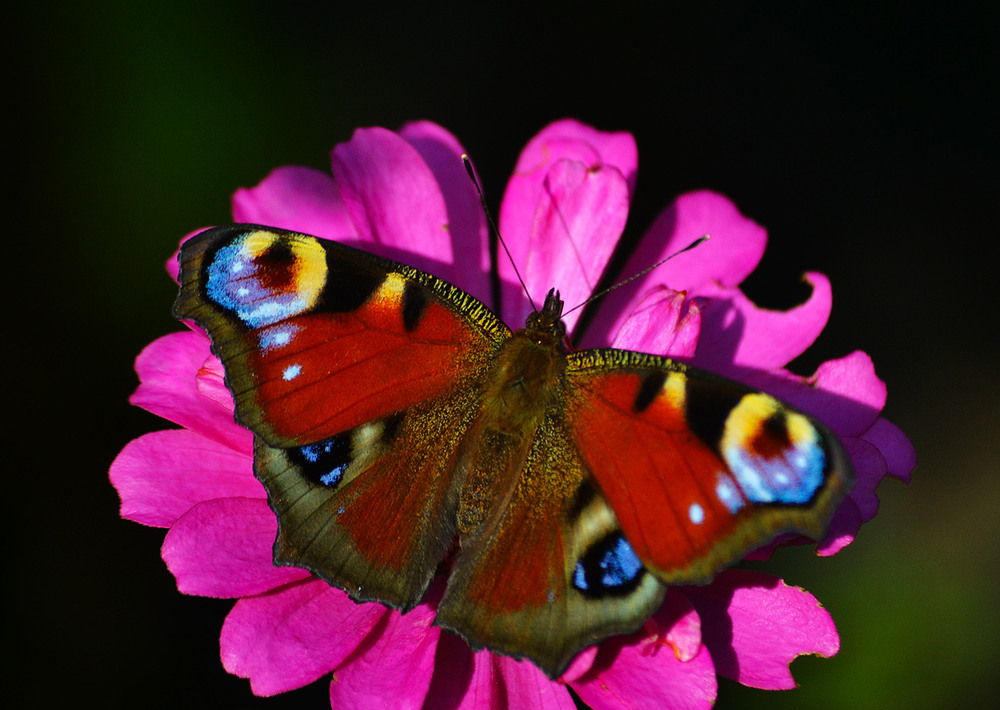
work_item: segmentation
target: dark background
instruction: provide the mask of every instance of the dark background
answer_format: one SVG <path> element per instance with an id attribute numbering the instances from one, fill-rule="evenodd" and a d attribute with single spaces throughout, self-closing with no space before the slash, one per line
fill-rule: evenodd
<path id="1" fill-rule="evenodd" d="M 6 458 L 5 559 L 6 694 L 40 707 L 93 698 L 110 707 L 327 707 L 326 682 L 274 699 L 252 698 L 247 682 L 224 674 L 218 659 L 217 634 L 230 602 L 182 597 L 158 556 L 163 532 L 120 520 L 106 468 L 127 440 L 166 424 L 125 402 L 136 383 L 131 360 L 147 342 L 179 327 L 169 316 L 174 287 L 162 268 L 182 234 L 228 220 L 229 195 L 285 163 L 328 168 L 328 151 L 357 127 L 431 118 L 455 132 L 475 160 L 494 210 L 521 146 L 548 121 L 566 116 L 636 135 L 640 153 L 639 181 L 628 229 L 636 237 L 677 193 L 707 186 L 725 193 L 771 234 L 767 256 L 745 287 L 762 305 L 787 308 L 808 295 L 798 276 L 810 268 L 831 276 L 835 298 L 830 325 L 796 369 L 809 374 L 819 362 L 864 348 L 890 387 L 886 415 L 911 435 L 920 460 L 912 485 L 883 484 L 882 511 L 855 543 L 831 561 L 793 550 L 765 567 L 814 592 L 838 621 L 843 651 L 832 660 L 800 659 L 793 667 L 802 688 L 786 693 L 751 691 L 721 680 L 718 707 L 901 708 L 981 707 L 997 696 L 1000 653 L 997 595 L 999 384 L 996 363 L 997 62 L 991 52 L 999 27 L 987 4 L 902 3 L 674 4 L 648 2 L 477 4 L 474 9 L 421 4 L 354 7 L 321 2 L 183 2 L 42 5 L 6 22 L 8 200 L 14 220 L 6 239 L 8 333 L 4 338 L 8 417 L 15 423 Z"/>

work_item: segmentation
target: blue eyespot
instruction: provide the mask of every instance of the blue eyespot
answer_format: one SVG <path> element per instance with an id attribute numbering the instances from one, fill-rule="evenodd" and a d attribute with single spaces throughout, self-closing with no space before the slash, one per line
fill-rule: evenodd
<path id="1" fill-rule="evenodd" d="M 791 442 L 781 456 L 766 458 L 754 455 L 746 450 L 735 447 L 724 451 L 727 462 L 744 496 L 749 500 L 756 503 L 806 504 L 810 501 L 823 482 L 826 459 L 824 450 L 815 439 Z M 731 512 L 735 512 L 728 502 L 723 500 Z"/>
<path id="2" fill-rule="evenodd" d="M 243 240 L 239 240 L 218 249 L 207 271 L 206 290 L 209 299 L 221 307 L 233 313 L 248 327 L 259 328 L 271 325 L 307 310 L 310 303 L 296 290 L 281 291 L 268 288 L 258 275 L 258 256 L 247 247 Z"/>
<path id="3" fill-rule="evenodd" d="M 349 435 L 336 436 L 316 443 L 289 450 L 289 457 L 298 464 L 307 478 L 328 487 L 337 487 L 351 462 Z"/>
<path id="4" fill-rule="evenodd" d="M 575 565 L 572 580 L 572 585 L 582 592 L 599 596 L 611 593 L 626 593 L 634 589 L 645 570 L 631 546 L 618 531 L 607 536 L 589 549 Z"/>

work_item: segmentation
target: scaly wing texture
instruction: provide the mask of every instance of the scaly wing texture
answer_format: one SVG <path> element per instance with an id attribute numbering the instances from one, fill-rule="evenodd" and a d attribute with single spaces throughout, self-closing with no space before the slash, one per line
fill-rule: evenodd
<path id="1" fill-rule="evenodd" d="M 720 569 L 782 533 L 791 532 L 821 538 L 828 521 L 853 482 L 853 471 L 838 441 L 823 425 L 766 395 L 720 377 L 661 358 L 627 351 L 593 350 L 569 354 L 566 373 L 569 429 L 598 487 L 616 513 L 629 544 L 643 564 L 666 584 L 705 583 Z"/>
<path id="2" fill-rule="evenodd" d="M 511 333 L 480 302 L 453 286 L 415 269 L 330 241 L 255 225 L 234 225 L 207 230 L 186 242 L 181 251 L 181 290 L 173 311 L 179 318 L 193 320 L 207 330 L 226 371 L 227 383 L 234 395 L 238 420 L 272 446 L 285 447 L 312 443 L 452 391 L 489 362 L 496 348 Z"/>
<path id="3" fill-rule="evenodd" d="M 460 290 L 425 273 L 327 240 L 253 225 L 235 225 L 207 230 L 187 242 L 181 250 L 181 291 L 174 308 L 178 317 L 193 320 L 208 331 L 235 399 L 237 419 L 256 434 L 255 473 L 264 484 L 279 521 L 275 562 L 305 567 L 361 600 L 374 599 L 405 609 L 415 605 L 453 541 L 459 481 L 452 475 L 456 447 L 481 399 L 481 382 L 497 348 L 511 333 L 482 304 Z"/>
<path id="4" fill-rule="evenodd" d="M 632 632 L 660 606 L 666 588 L 629 553 L 615 514 L 590 483 L 586 467 L 564 427 L 563 411 L 555 407 L 530 442 L 525 443 L 526 455 L 509 457 L 516 469 L 510 472 L 514 487 L 505 506 L 494 506 L 495 516 L 470 535 L 461 538 L 461 552 L 450 575 L 447 589 L 438 609 L 436 623 L 461 635 L 474 647 L 486 647 L 514 657 L 528 657 L 551 677 L 560 675 L 578 651 L 613 634 Z"/>

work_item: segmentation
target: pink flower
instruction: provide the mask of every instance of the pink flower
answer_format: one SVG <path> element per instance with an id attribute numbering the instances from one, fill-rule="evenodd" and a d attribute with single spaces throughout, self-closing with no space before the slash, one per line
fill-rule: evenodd
<path id="1" fill-rule="evenodd" d="M 170 334 L 149 345 L 136 360 L 141 383 L 130 401 L 183 427 L 150 433 L 127 444 L 110 469 L 125 518 L 169 529 L 161 553 L 183 593 L 237 599 L 222 628 L 220 654 L 228 672 L 247 678 L 258 696 L 285 692 L 333 673 L 330 691 L 332 706 L 470 708 L 575 707 L 566 686 L 593 708 L 706 708 L 714 703 L 717 673 L 761 689 L 793 688 L 789 662 L 801 654 L 834 655 L 840 643 L 832 618 L 808 592 L 761 573 L 731 568 L 706 586 L 674 588 L 643 630 L 583 651 L 560 681 L 551 681 L 531 664 L 470 648 L 432 625 L 436 592 L 406 616 L 374 603 L 360 604 L 302 570 L 271 565 L 276 522 L 252 470 L 251 434 L 233 422 L 233 402 L 201 331 Z M 807 302 L 785 313 L 758 309 L 738 288 L 763 254 L 767 234 L 719 194 L 700 192 L 680 196 L 651 226 L 623 272 L 632 275 L 707 232 L 712 239 L 605 297 L 593 322 L 576 346 L 606 345 L 666 354 L 765 389 L 822 420 L 840 437 L 856 468 L 857 481 L 817 551 L 830 556 L 849 543 L 877 509 L 876 486 L 886 474 L 905 480 L 914 464 L 914 452 L 902 432 L 880 416 L 886 391 L 864 352 L 825 363 L 810 377 L 795 376 L 782 368 L 811 344 L 825 325 L 831 306 L 830 284 L 820 273 L 806 275 L 814 291 Z M 424 122 L 405 125 L 397 134 L 381 128 L 363 129 L 332 151 L 333 176 L 303 167 L 280 167 L 255 188 L 239 190 L 233 198 L 234 221 L 263 223 L 354 244 L 429 271 L 489 302 L 488 233 L 477 196 L 461 165 L 459 142 L 441 127 Z M 544 128 L 522 152 L 500 209 L 500 228 L 529 290 L 538 299 L 554 285 L 569 306 L 584 301 L 600 278 L 625 224 L 636 175 L 637 153 L 633 138 L 564 120 Z M 503 258 L 503 320 L 519 326 L 531 308 Z M 571 333 L 580 311 L 565 318 Z"/>

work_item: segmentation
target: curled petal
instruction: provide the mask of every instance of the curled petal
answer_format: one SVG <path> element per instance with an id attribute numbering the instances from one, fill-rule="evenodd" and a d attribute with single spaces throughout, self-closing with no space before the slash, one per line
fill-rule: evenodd
<path id="1" fill-rule="evenodd" d="M 854 500 L 848 497 L 841 504 L 835 513 L 828 527 L 826 536 L 817 546 L 816 554 L 821 557 L 828 557 L 834 555 L 853 542 L 862 523 L 862 518 L 860 510 Z"/>
<path id="2" fill-rule="evenodd" d="M 149 526 L 169 527 L 182 515 L 196 504 L 209 499 L 235 496 L 265 498 L 266 494 L 262 486 L 252 475 L 252 458 L 249 451 L 238 451 L 189 430 L 167 430 L 150 433 L 128 443 L 112 463 L 110 477 L 121 498 L 121 516 Z"/>
<path id="3" fill-rule="evenodd" d="M 652 289 L 643 296 L 624 322 L 611 343 L 612 347 L 652 353 L 674 358 L 690 358 L 694 356 L 700 332 L 701 322 L 701 309 L 696 301 L 686 299 L 686 293 L 673 291 L 663 285 Z"/>
<path id="4" fill-rule="evenodd" d="M 862 438 L 876 446 L 886 462 L 887 474 L 908 483 L 910 479 L 910 473 L 916 465 L 916 455 L 913 445 L 902 431 L 896 426 L 887 420 L 880 417 L 862 434 Z"/>
<path id="5" fill-rule="evenodd" d="M 168 568 L 177 580 L 178 589 L 183 593 L 220 598 L 232 598 L 259 594 L 283 585 L 308 578 L 308 571 L 291 567 L 277 567 L 273 564 L 271 551 L 277 530 L 276 518 L 263 498 L 230 498 L 208 500 L 195 506 L 181 517 L 166 536 L 161 553 Z"/>
<path id="6" fill-rule="evenodd" d="M 701 629 L 701 621 L 694 608 L 682 593 L 669 594 L 663 605 L 650 620 L 654 628 L 665 629 L 661 643 L 669 646 L 679 661 L 686 662 L 696 657 L 702 648 Z M 649 631 L 649 624 L 645 629 Z"/>
<path id="7" fill-rule="evenodd" d="M 597 645 L 586 647 L 575 656 L 560 678 L 560 682 L 570 684 L 574 681 L 587 674 L 592 667 L 596 659 L 600 647 Z"/>
<path id="8" fill-rule="evenodd" d="M 357 710 L 380 710 L 388 707 L 417 710 L 423 706 L 433 673 L 436 647 L 441 630 L 433 626 L 434 610 L 425 603 L 404 615 L 394 610 L 382 617 L 376 628 L 344 663 L 336 668 L 330 690 L 331 706 L 335 708 L 348 707 Z"/>
<path id="9" fill-rule="evenodd" d="M 365 249 L 377 254 L 402 261 L 454 283 L 460 275 L 455 272 L 447 206 L 434 174 L 416 149 L 396 133 L 380 128 L 357 129 L 350 141 L 336 145 L 332 155 L 333 172 L 345 204 Z"/>
<path id="10" fill-rule="evenodd" d="M 638 158 L 637 147 L 633 136 L 627 132 L 608 132 L 599 130 L 573 119 L 561 119 L 550 124 L 540 131 L 525 149 L 525 153 L 532 148 L 550 151 L 552 160 L 569 157 L 566 153 L 580 150 L 579 146 L 586 146 L 599 159 L 600 163 L 617 168 L 627 180 L 630 197 L 635 188 Z"/>
<path id="11" fill-rule="evenodd" d="M 867 354 L 857 351 L 842 358 L 822 363 L 811 377 L 803 378 L 784 371 L 771 372 L 759 371 L 739 376 L 742 381 L 769 393 L 822 421 L 841 437 L 857 437 L 864 433 L 876 420 L 885 403 L 886 386 L 875 374 L 873 363 Z"/>
<path id="12" fill-rule="evenodd" d="M 885 460 L 874 445 L 861 439 L 852 438 L 843 440 L 844 447 L 850 458 L 855 469 L 855 482 L 848 496 L 856 503 L 863 523 L 874 517 L 878 510 L 879 502 L 875 492 L 878 485 L 886 474 L 887 470 Z"/>
<path id="13" fill-rule="evenodd" d="M 249 679 L 254 694 L 266 696 L 298 688 L 314 681 L 332 670 L 350 656 L 387 610 L 376 603 L 356 604 L 343 592 L 318 579 L 291 585 L 261 596 L 244 598 L 237 601 L 224 622 L 220 642 L 222 662 L 228 673 Z"/>
<path id="14" fill-rule="evenodd" d="M 765 689 L 788 689 L 796 686 L 788 666 L 794 658 L 806 654 L 816 654 L 825 657 L 835 655 L 839 649 L 839 637 L 830 615 L 811 594 L 768 575 L 757 572 L 731 569 L 720 573 L 712 584 L 704 587 L 685 587 L 684 593 L 694 605 L 702 621 L 703 639 L 711 651 L 718 672 L 745 685 Z"/>
<path id="15" fill-rule="evenodd" d="M 212 398 L 204 395 L 198 390 L 197 373 L 210 356 L 209 341 L 203 334 L 192 332 L 170 334 L 158 339 L 145 348 L 137 358 L 135 367 L 140 379 L 140 385 L 130 399 L 130 403 L 228 446 L 238 451 L 252 451 L 252 437 L 249 432 L 236 424 L 230 412 Z"/>
<path id="16" fill-rule="evenodd" d="M 638 299 L 652 284 L 661 283 L 677 291 L 687 291 L 690 296 L 698 296 L 717 283 L 723 287 L 735 287 L 755 268 L 763 253 L 766 243 L 766 230 L 741 214 L 732 202 L 723 196 L 707 190 L 682 195 L 658 217 L 644 235 L 621 273 L 626 278 L 639 273 L 706 234 L 711 236 L 710 240 L 676 257 L 618 289 L 613 299 L 606 299 L 596 316 L 592 327 L 595 337 L 607 337 L 616 332 Z"/>
<path id="17" fill-rule="evenodd" d="M 274 170 L 256 187 L 238 189 L 232 199 L 232 210 L 234 221 L 258 224 L 296 231 L 332 240 L 349 241 L 357 239 L 357 232 L 344 204 L 336 184 L 330 175 L 311 168 L 296 166 L 284 166 Z"/>
<path id="18" fill-rule="evenodd" d="M 809 347 L 826 325 L 832 305 L 832 294 L 828 279 L 822 274 L 812 272 L 805 274 L 805 279 L 814 289 L 806 303 L 785 312 L 759 308 L 737 288 L 726 288 L 713 283 L 702 287 L 701 294 L 711 299 L 702 314 L 702 347 L 694 357 L 693 364 L 720 374 L 736 375 L 740 368 L 774 369 L 783 367 Z"/>
<path id="19" fill-rule="evenodd" d="M 475 188 L 465 170 L 462 162 L 463 148 L 454 136 L 442 127 L 429 121 L 419 121 L 404 125 L 399 134 L 416 149 L 435 176 L 445 200 L 454 263 L 453 274 L 455 283 L 485 303 L 489 303 L 490 295 L 489 273 L 491 266 L 489 247 L 489 233 L 485 214 Z"/>
<path id="20" fill-rule="evenodd" d="M 509 259 L 504 255 L 497 261 L 502 284 L 501 316 L 507 323 L 521 324 L 527 312 L 524 297 L 520 290 L 514 267 L 521 268 L 528 262 L 534 248 L 532 240 L 536 213 L 545 190 L 545 183 L 552 166 L 561 161 L 577 162 L 592 170 L 605 166 L 614 168 L 625 180 L 627 205 L 634 182 L 637 163 L 637 152 L 633 137 L 627 133 L 610 133 L 599 131 L 571 119 L 550 124 L 530 141 L 520 155 L 513 175 L 507 185 L 499 215 L 500 230 L 510 253 Z M 532 292 L 532 297 L 539 300 L 550 287 L 565 288 L 567 283 L 546 283 L 539 293 Z M 554 244 L 545 244 L 550 249 Z"/>
<path id="21" fill-rule="evenodd" d="M 196 377 L 196 390 L 202 395 L 216 402 L 228 412 L 233 412 L 235 408 L 233 397 L 225 382 L 225 372 L 220 360 L 213 355 L 206 359 L 198 371 Z"/>
<path id="22" fill-rule="evenodd" d="M 625 224 L 628 211 L 628 194 L 625 179 L 617 169 L 607 166 L 590 167 L 578 161 L 561 160 L 552 165 L 546 177 L 535 213 L 527 262 L 523 263 L 522 274 L 530 294 L 543 294 L 553 287 L 560 289 L 562 298 L 570 307 L 580 304 L 592 293 L 602 274 Z M 532 308 L 522 297 L 520 310 L 511 312 L 511 323 L 523 323 Z M 581 311 L 577 310 L 566 314 L 563 319 L 570 333 Z"/>

